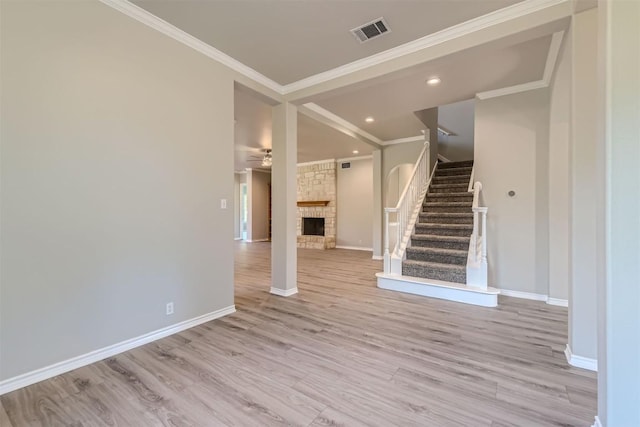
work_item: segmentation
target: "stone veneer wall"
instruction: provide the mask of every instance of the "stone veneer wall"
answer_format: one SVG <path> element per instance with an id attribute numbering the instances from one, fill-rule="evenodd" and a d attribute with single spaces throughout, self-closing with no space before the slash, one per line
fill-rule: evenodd
<path id="1" fill-rule="evenodd" d="M 301 248 L 326 249 L 335 248 L 336 240 L 336 161 L 328 161 L 320 163 L 306 164 L 297 166 L 297 201 L 310 201 L 329 200 L 328 206 L 308 207 L 297 207 L 297 246 Z M 302 221 L 304 217 L 325 219 L 325 236 L 302 236 Z"/>

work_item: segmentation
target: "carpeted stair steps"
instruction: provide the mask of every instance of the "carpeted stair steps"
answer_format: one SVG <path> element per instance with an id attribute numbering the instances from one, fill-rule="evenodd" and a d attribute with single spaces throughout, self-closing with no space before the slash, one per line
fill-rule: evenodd
<path id="1" fill-rule="evenodd" d="M 466 264 L 470 237 L 473 229 L 473 215 L 471 210 L 473 195 L 467 191 L 474 161 L 440 163 L 424 201 L 423 208 L 411 239 L 411 246 L 406 249 L 406 259 L 403 263 L 402 275 L 466 284 Z"/>

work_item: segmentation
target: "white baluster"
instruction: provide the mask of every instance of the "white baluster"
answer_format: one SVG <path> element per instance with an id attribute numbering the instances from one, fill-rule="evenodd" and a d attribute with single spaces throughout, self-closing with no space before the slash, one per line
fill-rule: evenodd
<path id="1" fill-rule="evenodd" d="M 401 231 L 404 227 L 404 210 L 397 214 L 398 218 L 397 234 L 396 243 L 396 248 L 399 248 L 401 244 Z"/>
<path id="2" fill-rule="evenodd" d="M 479 258 L 479 254 L 477 249 L 478 239 L 478 212 L 477 208 L 473 208 L 473 230 L 472 239 L 470 247 L 473 251 L 472 258 L 477 261 Z"/>
<path id="3" fill-rule="evenodd" d="M 487 262 L 487 249 L 486 234 L 487 236 L 486 229 L 486 218 L 487 210 L 489 210 L 485 207 L 481 209 L 482 215 L 482 240 L 481 244 L 482 258 L 482 262 L 485 263 Z"/>
<path id="4" fill-rule="evenodd" d="M 390 264 L 389 241 L 389 213 L 387 209 L 384 210 L 385 217 L 384 222 L 385 220 L 384 239 L 384 273 L 387 274 L 390 272 Z"/>

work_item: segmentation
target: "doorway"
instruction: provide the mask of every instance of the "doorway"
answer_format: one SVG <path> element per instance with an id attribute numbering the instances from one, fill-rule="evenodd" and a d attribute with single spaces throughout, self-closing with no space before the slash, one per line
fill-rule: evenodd
<path id="1" fill-rule="evenodd" d="M 243 241 L 247 239 L 247 231 L 248 211 L 247 188 L 246 182 L 240 184 L 240 236 Z"/>

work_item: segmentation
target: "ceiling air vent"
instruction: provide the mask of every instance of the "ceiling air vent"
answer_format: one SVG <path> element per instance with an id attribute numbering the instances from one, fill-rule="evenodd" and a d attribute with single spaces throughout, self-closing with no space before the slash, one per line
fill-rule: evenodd
<path id="1" fill-rule="evenodd" d="M 389 26 L 383 18 L 379 18 L 360 27 L 351 30 L 351 33 L 362 43 L 386 33 L 391 31 Z"/>

